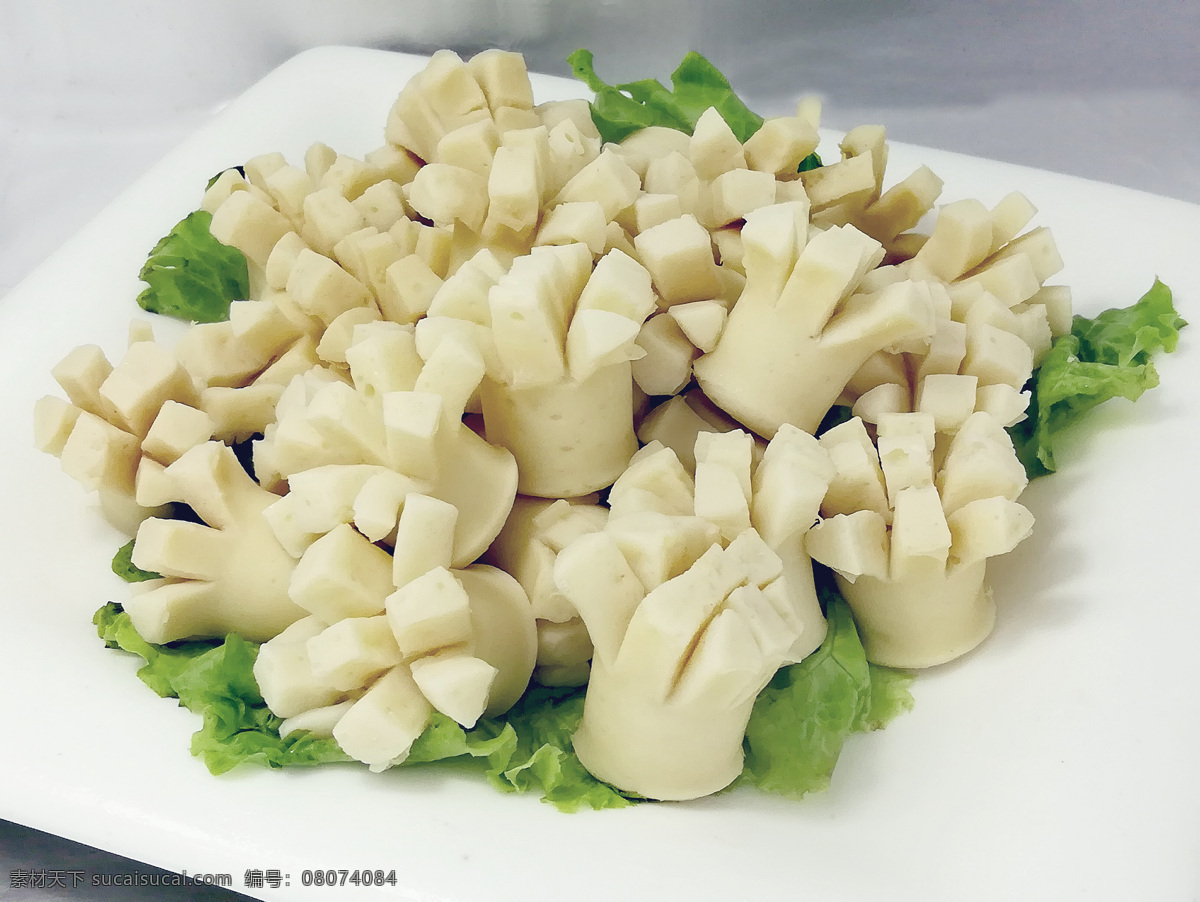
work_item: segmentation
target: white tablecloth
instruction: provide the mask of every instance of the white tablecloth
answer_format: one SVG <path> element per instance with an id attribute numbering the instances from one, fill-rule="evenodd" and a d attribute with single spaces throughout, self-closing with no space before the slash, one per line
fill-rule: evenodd
<path id="1" fill-rule="evenodd" d="M 491 0 L 294 2 L 253 0 L 177 3 L 119 0 L 98 4 L 58 0 L 36 3 L 0 2 L 0 296 L 230 98 L 290 56 L 312 45 L 339 43 L 422 51 L 448 45 L 466 54 L 491 45 L 523 50 L 533 70 L 566 75 L 565 56 L 579 45 L 595 49 L 598 69 L 612 82 L 653 75 L 664 79 L 687 48 L 701 50 L 723 70 L 750 106 L 767 115 L 790 112 L 800 94 L 817 92 L 825 99 L 825 124 L 839 129 L 870 121 L 886 125 L 892 138 L 1096 179 L 1200 203 L 1200 5 L 1191 0 L 1058 2 L 1043 0 L 1009 2 L 790 0 L 613 2 Z M 19 899 L 203 899 L 195 890 L 18 889 L 9 885 L 15 869 L 107 873 L 150 872 L 143 866 L 0 821 L 0 897 Z"/>

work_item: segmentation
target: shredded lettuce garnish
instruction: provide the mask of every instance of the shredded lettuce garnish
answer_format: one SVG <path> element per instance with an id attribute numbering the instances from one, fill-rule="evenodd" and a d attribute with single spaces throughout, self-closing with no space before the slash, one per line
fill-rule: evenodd
<path id="1" fill-rule="evenodd" d="M 211 213 L 199 210 L 190 214 L 174 226 L 170 232 L 155 245 L 139 276 L 149 286 L 137 296 L 137 303 L 145 310 L 192 322 L 218 322 L 228 318 L 230 301 L 245 299 L 249 292 L 248 266 L 244 255 L 236 249 L 219 243 L 210 233 Z"/>
<path id="2" fill-rule="evenodd" d="M 1109 309 L 1090 319 L 1076 315 L 1070 332 L 1057 338 L 1027 387 L 1033 392 L 1027 418 L 1009 430 L 1018 454 L 1031 479 L 1055 471 L 1054 437 L 1098 404 L 1117 397 L 1137 400 L 1144 392 L 1159 385 L 1159 376 L 1151 358 L 1160 351 L 1171 352 L 1177 347 L 1180 329 L 1186 325 L 1173 306 L 1172 292 L 1157 278 L 1148 292 L 1130 307 Z"/>

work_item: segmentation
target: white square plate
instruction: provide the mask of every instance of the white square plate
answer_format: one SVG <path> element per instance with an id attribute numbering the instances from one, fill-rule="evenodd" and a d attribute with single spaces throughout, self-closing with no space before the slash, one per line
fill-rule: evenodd
<path id="1" fill-rule="evenodd" d="M 313 140 L 359 155 L 379 145 L 389 103 L 424 59 L 359 49 L 323 48 L 299 55 L 245 94 L 152 170 L 0 304 L 0 419 L 9 424 L 0 451 L 0 497 L 7 522 L 0 550 L 2 572 L 0 816 L 173 870 L 231 872 L 238 890 L 245 870 L 279 868 L 290 885 L 260 891 L 263 898 L 332 897 L 348 891 L 301 888 L 303 869 L 396 869 L 399 886 L 354 894 L 419 900 L 814 899 L 864 900 L 1195 899 L 1200 892 L 1200 654 L 1200 609 L 1196 581 L 1200 364 L 1192 333 L 1160 365 L 1163 385 L 1136 405 L 1113 402 L 1062 444 L 1060 474 L 1035 482 L 1023 499 L 1038 518 L 1034 537 L 992 567 L 999 611 L 995 634 L 965 660 L 924 674 L 915 682 L 916 709 L 880 733 L 851 738 L 827 793 L 796 803 L 744 790 L 697 802 L 564 815 L 530 797 L 503 795 L 457 774 L 403 768 L 377 776 L 355 766 L 278 772 L 245 768 L 216 779 L 187 750 L 198 719 L 140 684 L 133 659 L 104 649 L 89 622 L 94 609 L 125 594 L 107 566 L 121 541 L 52 460 L 32 448 L 31 410 L 37 396 L 59 393 L 48 372 L 75 345 L 91 342 L 119 357 L 139 286 L 136 273 L 156 240 L 196 205 L 208 176 L 259 153 L 278 150 L 297 162 Z M 1200 321 L 1200 207 L 1096 183 L 910 146 L 892 146 L 892 181 L 925 162 L 947 182 L 943 201 L 974 196 L 990 205 L 1014 188 L 1027 194 L 1057 238 L 1068 268 L 1054 281 L 1072 285 L 1080 313 L 1132 303 L 1160 276 L 1174 289 L 1181 314 Z M 586 95 L 580 84 L 538 76 L 538 100 Z"/>

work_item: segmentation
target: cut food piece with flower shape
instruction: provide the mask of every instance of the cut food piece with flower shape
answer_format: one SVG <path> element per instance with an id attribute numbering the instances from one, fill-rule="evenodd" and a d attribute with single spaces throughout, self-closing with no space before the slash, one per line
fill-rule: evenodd
<path id="1" fill-rule="evenodd" d="M 917 411 L 933 415 L 938 433 L 953 434 L 973 412 L 989 412 L 1005 427 L 1024 420 L 1030 397 L 1025 388 L 1056 336 L 1069 329 L 1071 302 L 1069 288 L 1044 284 L 1063 264 L 1049 232 L 1041 227 L 1017 236 L 1034 214 L 1033 206 L 1019 193 L 1007 195 L 991 211 L 976 201 L 961 201 L 942 207 L 927 246 L 908 263 L 876 269 L 867 280 L 877 286 L 892 284 L 906 275 L 920 278 L 934 305 L 934 329 L 926 346 L 903 344 L 879 352 L 869 358 L 847 384 L 840 403 L 852 405 L 854 414 L 873 424 L 889 413 Z"/>
<path id="2" fill-rule="evenodd" d="M 871 293 L 855 293 L 861 278 L 882 260 L 881 245 L 851 227 L 835 227 L 809 235 L 805 204 L 789 202 L 759 209 L 748 217 L 742 236 L 745 249 L 746 287 L 730 312 L 715 349 L 694 362 L 695 376 L 708 397 L 735 419 L 769 439 L 786 422 L 813 433 L 857 369 L 878 350 L 900 343 L 926 340 L 933 330 L 933 313 L 928 294 L 911 281 L 898 282 Z"/>
<path id="3" fill-rule="evenodd" d="M 859 627 L 869 661 L 895 667 L 927 667 L 953 660 L 977 646 L 992 630 L 996 609 L 985 575 L 986 559 L 1012 550 L 1032 530 L 1033 516 L 1015 500 L 1026 485 L 1026 475 L 1002 426 L 984 411 L 969 416 L 948 443 L 937 465 L 934 418 L 927 413 L 891 414 L 880 421 L 877 451 L 861 420 L 855 418 L 826 432 L 820 440 L 828 449 L 838 471 L 822 506 L 823 520 L 808 532 L 805 543 L 812 558 L 832 568 Z"/>
<path id="4" fill-rule="evenodd" d="M 479 565 L 463 570 L 432 569 L 394 592 L 387 600 L 385 620 L 391 632 L 371 652 L 371 665 L 385 664 L 386 653 L 394 648 L 394 663 L 344 712 L 331 733 L 346 752 L 377 771 L 402 762 L 436 709 L 469 729 L 480 717 L 501 715 L 523 694 L 533 669 L 536 652 L 536 634 L 527 597 L 514 579 L 494 568 Z M 338 623 L 307 643 L 311 660 L 315 647 Z M 362 657 L 340 663 L 362 670 Z"/>
<path id="5" fill-rule="evenodd" d="M 162 574 L 164 579 L 144 582 L 125 606 L 139 634 L 148 641 L 159 644 L 194 637 L 222 636 L 233 631 L 254 642 L 269 639 L 307 613 L 289 598 L 288 589 L 296 563 L 277 541 L 262 513 L 277 497 L 258 486 L 244 471 L 230 447 L 212 441 L 190 449 L 163 471 L 174 488 L 172 500 L 188 504 L 204 523 L 148 518 L 138 529 L 133 555 L 137 567 Z"/>
<path id="6" fill-rule="evenodd" d="M 539 248 L 519 259 L 489 293 L 490 321 L 500 372 L 489 376 L 480 390 L 487 439 L 509 449 L 517 459 L 521 493 L 550 498 L 578 497 L 610 485 L 625 467 L 637 446 L 633 428 L 633 396 L 630 361 L 640 353 L 635 343 L 641 323 L 656 305 L 649 275 L 635 260 L 614 249 L 592 267 L 592 252 L 583 244 Z"/>
<path id="7" fill-rule="evenodd" d="M 576 752 L 591 773 L 623 789 L 658 799 L 689 799 L 720 790 L 741 771 L 742 738 L 755 696 L 781 665 L 800 660 L 820 644 L 825 628 L 802 538 L 815 517 L 834 469 L 814 438 L 790 426 L 781 430 L 756 466 L 753 439 L 746 431 L 700 434 L 695 445 L 696 473 L 694 480 L 671 449 L 652 443 L 641 450 L 610 491 L 611 514 L 603 529 L 579 536 L 559 552 L 554 563 L 555 586 L 581 615 L 595 648 L 583 720 L 574 740 Z"/>
<path id="8" fill-rule="evenodd" d="M 406 498 L 396 533 L 397 543 L 395 559 L 343 523 L 308 547 L 296 567 L 290 585 L 291 596 L 314 613 L 262 646 L 255 669 L 269 708 L 280 717 L 295 718 L 310 715 L 348 754 L 378 770 L 401 762 L 436 710 L 469 728 L 481 717 L 500 715 L 515 703 L 528 685 L 537 653 L 537 635 L 529 599 L 517 581 L 496 568 L 481 565 L 451 570 L 456 512 L 450 504 L 413 493 Z"/>
<path id="9" fill-rule="evenodd" d="M 417 353 L 413 328 L 378 322 L 358 326 L 346 353 L 352 386 L 338 373 L 320 367 L 292 381 L 278 405 L 275 420 L 255 447 L 255 466 L 262 479 L 285 479 L 319 469 L 330 478 L 299 475 L 299 495 L 282 499 L 270 515 L 286 546 L 300 551 L 317 531 L 306 527 L 306 516 L 323 509 L 324 522 L 351 522 L 374 541 L 388 540 L 401 519 L 404 498 L 414 492 L 431 496 L 456 508 L 453 565 L 462 567 L 477 559 L 500 531 L 516 494 L 517 468 L 510 452 L 487 442 L 462 422 L 465 409 L 486 370 L 475 344 L 456 333 L 437 343 L 425 361 Z M 328 466 L 357 468 L 325 471 Z M 308 491 L 308 482 L 324 485 Z"/>
<path id="10" fill-rule="evenodd" d="M 562 551 L 555 568 L 559 585 L 578 608 L 596 644 L 583 718 L 572 742 L 577 755 L 589 772 L 619 788 L 657 799 L 690 799 L 715 792 L 732 782 L 742 768 L 742 741 L 754 698 L 780 665 L 800 625 L 772 600 L 770 589 L 781 571 L 781 561 L 749 530 L 724 549 L 715 544 L 682 574 L 646 593 L 612 538 L 603 532 L 586 536 Z"/>

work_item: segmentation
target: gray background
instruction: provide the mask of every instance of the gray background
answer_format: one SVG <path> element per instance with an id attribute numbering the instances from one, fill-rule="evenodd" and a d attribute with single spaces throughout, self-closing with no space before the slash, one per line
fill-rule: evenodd
<path id="1" fill-rule="evenodd" d="M 229 100 L 281 62 L 306 47 L 337 43 L 420 51 L 448 45 L 465 53 L 495 45 L 524 51 L 531 70 L 566 75 L 565 56 L 580 45 L 595 50 L 599 72 L 611 81 L 666 75 L 687 49 L 701 50 L 723 70 L 751 107 L 766 115 L 790 112 L 800 94 L 817 92 L 826 100 L 824 125 L 844 129 L 867 121 L 885 124 L 892 138 L 1100 180 L 1200 203 L 1200 3 L 1177 0 L 1132 3 L 1113 0 L 1025 0 L 968 3 L 951 0 L 744 2 L 517 0 L 298 0 L 173 3 L 127 0 L 94 2 L 0 0 L 0 296 L 5 293 L 151 165 Z M 8 876 L 14 868 L 151 873 L 151 868 L 0 820 L 0 898 L 22 900 L 63 898 L 125 900 L 235 898 L 230 893 L 193 890 L 13 889 Z"/>

